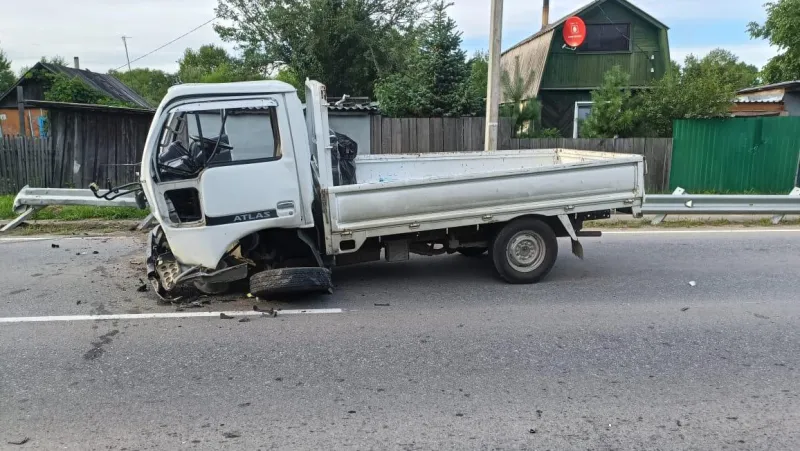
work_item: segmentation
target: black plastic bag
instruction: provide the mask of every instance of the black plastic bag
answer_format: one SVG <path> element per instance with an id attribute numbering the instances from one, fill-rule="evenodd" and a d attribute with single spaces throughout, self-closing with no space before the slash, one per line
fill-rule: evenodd
<path id="1" fill-rule="evenodd" d="M 358 151 L 358 146 L 356 142 L 347 136 L 343 134 L 331 131 L 332 153 L 332 162 L 334 182 L 335 186 L 357 184 L 356 171 L 356 165 L 355 161 Z"/>

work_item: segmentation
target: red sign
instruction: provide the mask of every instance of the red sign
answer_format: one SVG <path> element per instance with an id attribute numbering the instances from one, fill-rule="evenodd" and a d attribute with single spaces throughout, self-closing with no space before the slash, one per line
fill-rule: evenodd
<path id="1" fill-rule="evenodd" d="M 583 20 L 578 17 L 574 16 L 569 18 L 565 21 L 563 32 L 563 37 L 566 45 L 573 47 L 578 47 L 584 43 L 586 36 L 586 26 Z"/>

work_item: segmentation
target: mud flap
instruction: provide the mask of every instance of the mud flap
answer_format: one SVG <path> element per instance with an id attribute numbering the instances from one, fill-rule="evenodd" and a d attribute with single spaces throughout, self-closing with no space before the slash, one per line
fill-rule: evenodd
<path id="1" fill-rule="evenodd" d="M 577 257 L 582 260 L 584 259 L 584 251 L 582 245 L 579 241 L 576 233 L 568 216 L 566 215 L 558 215 L 558 217 L 571 239 L 572 243 L 572 253 Z"/>

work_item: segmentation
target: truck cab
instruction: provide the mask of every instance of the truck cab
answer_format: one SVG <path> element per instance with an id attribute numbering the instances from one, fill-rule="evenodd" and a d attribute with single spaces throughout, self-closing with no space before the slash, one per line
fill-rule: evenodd
<path id="1" fill-rule="evenodd" d="M 244 237 L 264 229 L 313 230 L 314 177 L 312 173 L 310 149 L 316 138 L 308 135 L 302 105 L 293 87 L 278 80 L 227 84 L 190 84 L 172 87 L 156 112 L 142 159 L 141 183 L 153 215 L 159 225 L 156 232 L 163 244 L 167 242 L 171 256 L 161 256 L 162 278 L 177 283 L 180 275 L 194 267 L 196 275 L 230 268 L 229 264 L 220 267 L 223 256 Z"/>

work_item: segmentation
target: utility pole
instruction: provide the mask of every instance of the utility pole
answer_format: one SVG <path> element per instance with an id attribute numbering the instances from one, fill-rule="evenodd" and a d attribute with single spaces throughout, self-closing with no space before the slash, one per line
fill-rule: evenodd
<path id="1" fill-rule="evenodd" d="M 124 44 L 126 55 L 128 70 L 130 73 L 131 69 L 130 60 L 128 51 L 127 40 L 131 37 L 124 36 L 124 35 L 121 37 Z"/>
<path id="2" fill-rule="evenodd" d="M 489 68 L 487 94 L 485 144 L 485 151 L 497 150 L 498 146 L 498 128 L 499 114 L 501 69 L 500 64 L 501 57 L 502 37 L 503 0 L 491 0 L 491 23 L 490 27 Z"/>

